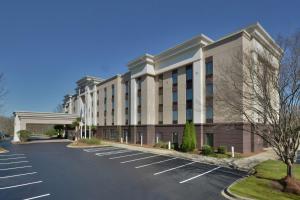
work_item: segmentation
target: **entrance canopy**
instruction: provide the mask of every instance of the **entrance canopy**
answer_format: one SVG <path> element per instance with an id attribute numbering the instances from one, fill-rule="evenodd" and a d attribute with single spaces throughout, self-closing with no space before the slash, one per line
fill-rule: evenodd
<path id="1" fill-rule="evenodd" d="M 56 125 L 57 124 L 61 124 L 65 125 L 68 124 L 72 124 L 79 116 L 76 114 L 57 113 L 43 112 L 13 112 L 15 118 L 14 121 L 14 137 L 13 141 L 15 142 L 19 142 L 20 141 L 18 133 L 18 131 L 22 130 L 26 130 L 26 124 L 52 124 Z"/>

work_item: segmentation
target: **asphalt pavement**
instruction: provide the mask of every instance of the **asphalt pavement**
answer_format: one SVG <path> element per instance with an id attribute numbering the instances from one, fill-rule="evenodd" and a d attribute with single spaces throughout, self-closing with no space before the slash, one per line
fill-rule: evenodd
<path id="1" fill-rule="evenodd" d="M 247 175 L 246 173 L 239 171 L 214 165 L 206 164 L 169 156 L 142 152 L 122 148 L 110 147 L 79 149 L 66 148 L 67 143 L 41 143 L 35 144 L 13 145 L 7 143 L 1 144 L 11 151 L 5 154 L 0 154 L 0 199 L 7 200 L 27 199 L 88 200 L 100 199 L 125 200 L 154 200 L 167 199 L 174 200 L 179 199 L 200 200 L 198 199 L 208 200 L 225 199 L 221 194 L 222 190 L 236 180 Z"/>

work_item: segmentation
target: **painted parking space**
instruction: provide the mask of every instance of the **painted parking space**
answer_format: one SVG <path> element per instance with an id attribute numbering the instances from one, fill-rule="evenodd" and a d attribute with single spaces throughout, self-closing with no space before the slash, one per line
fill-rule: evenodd
<path id="1" fill-rule="evenodd" d="M 47 193 L 46 189 L 41 185 L 44 181 L 40 178 L 38 173 L 33 167 L 30 163 L 25 154 L 12 154 L 6 153 L 0 155 L 0 199 L 10 200 L 19 199 L 36 199 L 45 198 L 51 195 L 50 193 Z"/>

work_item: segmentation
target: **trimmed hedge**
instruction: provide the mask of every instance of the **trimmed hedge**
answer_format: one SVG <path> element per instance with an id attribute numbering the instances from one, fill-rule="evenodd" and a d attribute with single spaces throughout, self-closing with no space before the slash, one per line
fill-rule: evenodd
<path id="1" fill-rule="evenodd" d="M 18 131 L 18 132 L 21 142 L 25 142 L 28 141 L 29 138 L 31 134 L 31 132 L 26 130 L 22 130 Z"/>

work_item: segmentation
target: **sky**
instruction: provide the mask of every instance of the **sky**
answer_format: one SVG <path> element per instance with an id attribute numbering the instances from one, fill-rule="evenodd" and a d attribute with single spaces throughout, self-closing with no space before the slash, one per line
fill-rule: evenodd
<path id="1" fill-rule="evenodd" d="M 4 100 L 4 107 L 1 111 L 2 115 L 11 116 L 13 111 L 37 111 L 52 112 L 62 101 L 65 94 L 74 93 L 77 80 L 86 75 L 91 75 L 106 78 L 126 72 L 128 62 L 143 54 L 148 53 L 154 55 L 202 33 L 215 40 L 221 37 L 258 21 L 272 37 L 276 38 L 279 34 L 286 36 L 300 29 L 300 1 L 296 0 L 253 0 L 249 1 L 235 0 L 146 0 L 103 0 L 0 0 L 0 70 L 5 76 L 4 84 L 8 92 Z"/>

